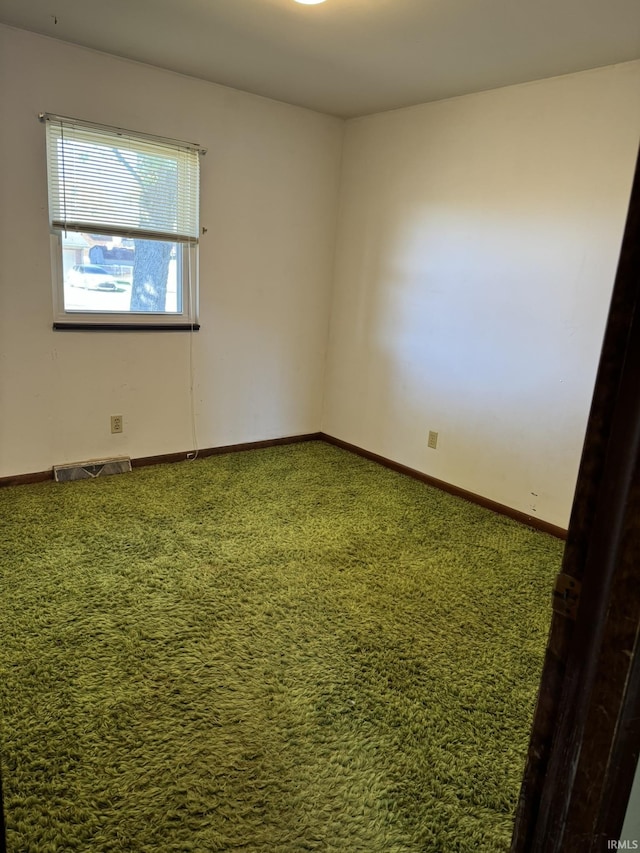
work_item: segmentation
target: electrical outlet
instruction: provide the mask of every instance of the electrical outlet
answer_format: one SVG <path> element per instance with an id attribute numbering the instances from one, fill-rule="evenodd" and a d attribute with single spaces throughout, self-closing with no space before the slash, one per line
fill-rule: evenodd
<path id="1" fill-rule="evenodd" d="M 114 434 L 123 432 L 123 419 L 122 415 L 112 415 L 110 421 L 111 419 L 111 433 Z"/>
<path id="2" fill-rule="evenodd" d="M 438 433 L 437 431 L 432 431 L 430 430 L 428 434 L 428 447 L 431 449 L 437 449 Z"/>

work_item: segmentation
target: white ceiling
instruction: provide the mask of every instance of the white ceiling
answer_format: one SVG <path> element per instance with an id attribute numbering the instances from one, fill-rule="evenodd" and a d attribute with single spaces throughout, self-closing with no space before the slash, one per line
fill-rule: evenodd
<path id="1" fill-rule="evenodd" d="M 640 0 L 330 0 L 317 6 L 303 6 L 289 0 L 0 0 L 0 22 L 334 115 L 350 117 L 640 58 Z"/>

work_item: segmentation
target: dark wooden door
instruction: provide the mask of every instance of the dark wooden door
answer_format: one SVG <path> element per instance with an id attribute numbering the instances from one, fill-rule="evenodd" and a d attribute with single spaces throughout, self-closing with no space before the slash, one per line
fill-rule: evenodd
<path id="1" fill-rule="evenodd" d="M 637 649 L 640 619 L 640 157 L 632 188 L 629 210 L 584 446 L 561 573 L 554 598 L 554 612 L 512 842 L 512 853 L 593 853 L 613 848 L 610 842 L 619 838 L 640 748 L 640 656 Z"/>

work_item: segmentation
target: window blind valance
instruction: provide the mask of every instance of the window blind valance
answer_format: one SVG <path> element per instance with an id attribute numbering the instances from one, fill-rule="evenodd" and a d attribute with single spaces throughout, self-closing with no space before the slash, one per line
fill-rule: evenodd
<path id="1" fill-rule="evenodd" d="M 46 122 L 50 224 L 56 229 L 181 242 L 196 243 L 199 236 L 199 149 L 195 145 L 143 135 L 59 117 L 42 115 Z"/>

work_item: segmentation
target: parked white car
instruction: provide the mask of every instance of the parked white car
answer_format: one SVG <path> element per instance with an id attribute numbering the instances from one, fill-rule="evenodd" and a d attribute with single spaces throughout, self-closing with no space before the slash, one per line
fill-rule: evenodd
<path id="1" fill-rule="evenodd" d="M 116 278 L 104 267 L 97 265 L 86 264 L 84 265 L 74 265 L 72 269 L 68 272 L 67 279 L 69 284 L 74 287 L 96 290 L 117 290 Z"/>

